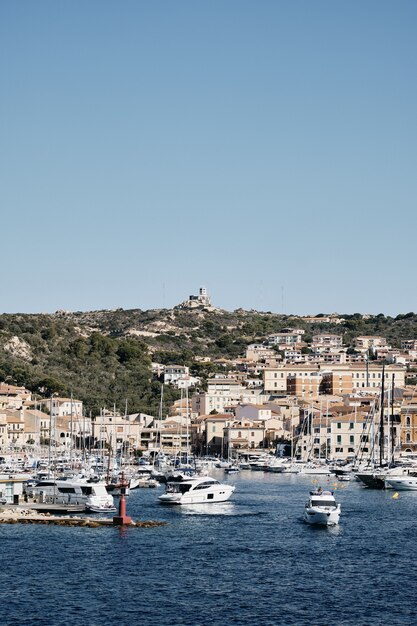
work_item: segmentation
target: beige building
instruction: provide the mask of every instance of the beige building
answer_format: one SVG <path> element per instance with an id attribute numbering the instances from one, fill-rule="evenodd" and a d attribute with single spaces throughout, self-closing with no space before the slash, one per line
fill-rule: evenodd
<path id="1" fill-rule="evenodd" d="M 5 409 L 19 409 L 26 403 L 31 401 L 31 392 L 24 387 L 22 387 L 6 384 L 8 383 L 0 382 L 0 410 Z"/>
<path id="2" fill-rule="evenodd" d="M 223 455 L 225 455 L 225 451 L 229 450 L 233 456 L 233 450 L 238 450 L 242 451 L 263 448 L 268 440 L 268 430 L 265 422 L 258 422 L 247 420 L 235 420 L 224 429 L 224 448 Z"/>
<path id="3" fill-rule="evenodd" d="M 369 363 L 330 364 L 279 366 L 281 367 L 264 369 L 264 389 L 266 393 L 282 393 L 287 392 L 293 395 L 314 395 L 314 390 L 318 383 L 321 394 L 344 393 L 366 389 L 373 389 L 377 390 L 381 387 L 383 366 L 375 362 Z M 386 365 L 385 370 L 385 387 L 392 382 L 393 374 L 395 386 L 405 386 L 405 367 L 400 365 Z M 311 384 L 307 384 L 308 379 L 312 380 Z M 299 378 L 303 383 L 298 383 Z M 298 394 L 292 392 L 298 390 Z M 304 391 L 302 391 L 304 382 Z"/>
<path id="4" fill-rule="evenodd" d="M 318 365 L 283 365 L 276 368 L 268 368 L 264 370 L 264 389 L 266 393 L 277 394 L 287 393 L 287 380 L 289 376 L 292 378 L 298 377 L 303 379 L 304 381 L 310 377 L 317 377 L 320 370 Z"/>
<path id="5" fill-rule="evenodd" d="M 213 411 L 217 411 L 217 413 L 225 413 L 233 407 L 240 403 L 258 403 L 261 396 L 262 388 L 253 388 L 249 389 L 243 385 L 240 381 L 229 378 L 214 378 L 208 380 L 207 387 L 207 392 L 198 393 L 193 395 L 191 399 L 191 405 L 192 411 L 198 415 L 205 415 L 209 414 Z"/>
<path id="6" fill-rule="evenodd" d="M 411 339 L 413 340 L 403 340 L 401 343 L 401 349 L 404 350 L 413 351 L 417 351 L 417 340 L 415 339 Z"/>
<path id="7" fill-rule="evenodd" d="M 415 397 L 414 390 L 405 394 L 403 405 L 401 408 L 400 444 L 401 451 L 407 453 L 417 453 L 417 397 Z"/>
<path id="8" fill-rule="evenodd" d="M 352 413 L 333 417 L 314 417 L 310 428 L 306 428 L 307 432 L 303 432 L 298 439 L 296 447 L 296 456 L 305 461 L 313 459 L 344 460 L 353 459 L 358 453 L 361 447 L 365 459 L 369 458 L 371 451 L 371 442 L 366 441 L 369 435 L 364 428 L 366 422 L 363 414 Z"/>
<path id="9" fill-rule="evenodd" d="M 329 334 L 324 334 L 323 333 L 319 334 L 313 335 L 312 340 L 312 348 L 314 349 L 319 347 L 328 348 L 333 348 L 342 347 L 343 343 L 343 339 L 341 335 Z"/>
<path id="10" fill-rule="evenodd" d="M 246 350 L 246 358 L 248 361 L 255 362 L 272 358 L 272 359 L 276 357 L 277 353 L 274 349 L 263 344 L 250 344 Z"/>
<path id="11" fill-rule="evenodd" d="M 286 328 L 278 333 L 274 333 L 268 337 L 268 345 L 288 346 L 292 346 L 300 343 L 303 341 L 303 337 L 306 332 L 302 329 L 290 328 Z"/>
<path id="12" fill-rule="evenodd" d="M 387 343 L 385 338 L 380 336 L 359 336 L 354 339 L 354 345 L 357 350 L 364 350 L 364 351 L 375 348 L 382 347 L 386 347 Z"/>
<path id="13" fill-rule="evenodd" d="M 268 406 L 261 404 L 262 405 L 254 404 L 241 404 L 236 407 L 235 414 L 237 419 L 258 420 L 270 420 L 272 416 L 272 410 Z"/>
<path id="14" fill-rule="evenodd" d="M 319 395 L 322 376 L 320 372 L 298 372 L 288 374 L 287 379 L 287 393 L 292 396 L 301 397 L 315 397 Z"/>

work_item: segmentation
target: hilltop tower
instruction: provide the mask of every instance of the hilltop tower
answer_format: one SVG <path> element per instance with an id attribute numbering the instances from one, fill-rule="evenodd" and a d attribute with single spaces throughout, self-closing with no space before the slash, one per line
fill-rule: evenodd
<path id="1" fill-rule="evenodd" d="M 183 308 L 211 307 L 211 300 L 205 287 L 200 287 L 198 295 L 190 295 L 188 299 L 183 302 L 179 307 Z"/>

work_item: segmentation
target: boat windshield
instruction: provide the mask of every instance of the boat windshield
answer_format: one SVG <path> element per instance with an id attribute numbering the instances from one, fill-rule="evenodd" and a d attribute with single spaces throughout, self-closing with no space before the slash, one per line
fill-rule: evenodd
<path id="1" fill-rule="evenodd" d="M 327 507 L 331 507 L 336 508 L 336 504 L 334 500 L 314 499 L 311 500 L 311 505 L 314 506 Z"/>
<path id="2" fill-rule="evenodd" d="M 185 493 L 190 490 L 191 486 L 191 484 L 183 483 L 185 484 L 179 483 L 169 483 L 167 486 L 166 491 L 169 493 Z"/>

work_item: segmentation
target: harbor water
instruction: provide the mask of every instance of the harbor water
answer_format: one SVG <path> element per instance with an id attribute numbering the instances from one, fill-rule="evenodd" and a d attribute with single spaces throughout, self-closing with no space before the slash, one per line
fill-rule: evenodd
<path id="1" fill-rule="evenodd" d="M 334 479 L 305 477 L 245 471 L 228 476 L 218 469 L 212 475 L 237 486 L 229 502 L 188 507 L 163 507 L 157 501 L 163 488 L 134 490 L 127 501 L 128 513 L 136 520 L 165 520 L 168 525 L 154 528 L 76 528 L 14 524 L 0 526 L 1 549 L 0 596 L 2 626 L 201 626 L 348 625 L 409 625 L 417 623 L 415 592 L 417 569 L 415 554 L 417 492 L 399 492 L 399 498 L 393 498 L 393 491 L 374 491 L 361 487 L 357 482 L 339 483 Z M 333 491 L 342 508 L 340 525 L 330 528 L 313 527 L 301 521 L 308 491 L 319 485 Z"/>

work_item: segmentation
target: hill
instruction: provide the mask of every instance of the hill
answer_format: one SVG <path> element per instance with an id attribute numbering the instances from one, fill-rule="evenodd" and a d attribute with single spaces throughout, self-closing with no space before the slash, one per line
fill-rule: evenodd
<path id="1" fill-rule="evenodd" d="M 393 347 L 400 347 L 402 339 L 417 338 L 417 314 L 409 313 L 392 318 L 383 315 L 365 316 L 359 314 L 328 317 L 321 315 L 313 322 L 301 317 L 240 310 L 232 312 L 202 307 L 193 310 L 177 308 L 143 311 L 139 309 L 84 312 L 58 312 L 54 314 L 0 314 L 0 380 L 25 385 L 35 393 L 46 396 L 52 393 L 63 395 L 73 394 L 84 402 L 87 409 L 95 415 L 104 407 L 116 406 L 123 411 L 127 400 L 128 412 L 158 413 L 160 383 L 152 377 L 151 361 L 189 365 L 193 374 L 207 376 L 217 369 L 215 364 L 197 362 L 194 357 L 225 358 L 232 359 L 244 354 L 246 346 L 250 343 L 263 341 L 269 334 L 280 331 L 285 327 L 297 327 L 305 330 L 307 342 L 315 332 L 343 334 L 345 344 L 350 345 L 354 337 L 361 335 L 383 335 Z M 179 396 L 173 389 L 166 391 L 165 397 L 167 404 Z"/>

